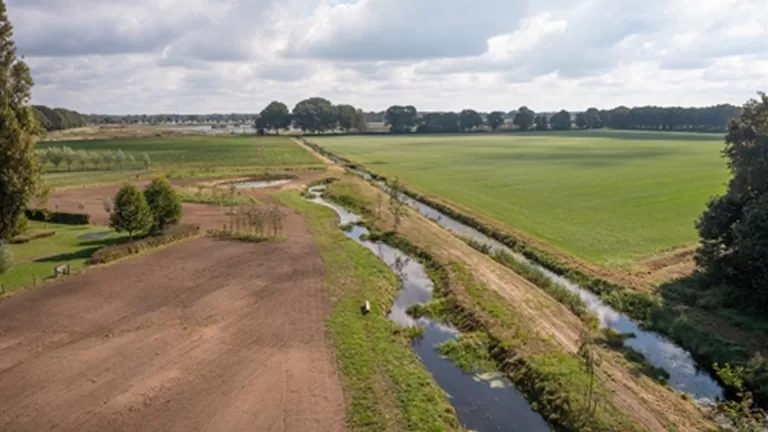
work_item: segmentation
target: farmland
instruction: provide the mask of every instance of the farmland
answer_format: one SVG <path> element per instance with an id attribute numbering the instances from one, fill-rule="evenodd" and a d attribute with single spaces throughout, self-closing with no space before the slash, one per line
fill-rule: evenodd
<path id="1" fill-rule="evenodd" d="M 610 267 L 624 267 L 636 258 L 696 241 L 694 222 L 704 208 L 708 197 L 722 192 L 728 175 L 724 162 L 720 157 L 723 138 L 719 135 L 602 131 L 527 134 L 333 137 L 312 138 L 319 144 L 388 177 L 398 177 L 410 186 L 432 195 L 444 198 L 470 211 L 484 215 L 578 257 Z"/>
<path id="2" fill-rule="evenodd" d="M 83 164 L 75 163 L 70 171 L 64 163 L 57 167 L 48 162 L 45 166 L 45 180 L 55 186 L 62 186 L 109 183 L 145 174 L 145 166 L 141 158 L 144 153 L 149 155 L 151 170 L 177 178 L 227 176 L 239 173 L 251 174 L 266 170 L 303 169 L 320 167 L 318 161 L 309 153 L 291 142 L 289 138 L 277 137 L 233 136 L 214 136 L 198 135 L 127 139 L 116 139 L 43 142 L 37 145 L 38 149 L 66 146 L 76 151 L 84 151 L 90 154 L 122 151 L 136 160 L 127 160 L 122 170 L 114 163 L 101 162 L 97 167 L 90 162 Z"/>

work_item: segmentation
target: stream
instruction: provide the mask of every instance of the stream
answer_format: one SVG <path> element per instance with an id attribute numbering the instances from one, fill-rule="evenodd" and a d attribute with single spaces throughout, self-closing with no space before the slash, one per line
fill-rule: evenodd
<path id="1" fill-rule="evenodd" d="M 447 395 L 463 427 L 480 432 L 491 431 L 537 432 L 551 430 L 546 422 L 530 405 L 509 380 L 499 373 L 494 373 L 475 375 L 464 372 L 451 361 L 440 356 L 435 349 L 437 345 L 457 337 L 460 333 L 454 327 L 423 317 L 415 320 L 405 312 L 412 305 L 427 303 L 432 300 L 434 285 L 428 276 L 423 265 L 400 251 L 384 243 L 367 241 L 361 238 L 369 233 L 367 229 L 355 225 L 345 234 L 351 239 L 371 251 L 400 277 L 401 288 L 391 308 L 388 318 L 401 326 L 420 326 L 425 328 L 423 337 L 413 343 L 413 348 L 426 368 Z M 341 225 L 359 222 L 359 216 L 318 196 L 325 186 L 316 186 L 309 189 L 315 196 L 310 201 L 333 209 L 339 216 Z"/>

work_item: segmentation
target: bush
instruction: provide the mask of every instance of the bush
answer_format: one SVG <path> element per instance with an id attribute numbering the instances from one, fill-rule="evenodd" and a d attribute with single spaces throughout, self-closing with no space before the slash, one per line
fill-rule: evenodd
<path id="1" fill-rule="evenodd" d="M 90 224 L 90 215 L 82 213 L 54 212 L 49 212 L 44 209 L 27 209 L 25 213 L 27 219 L 34 221 L 47 222 L 60 224 L 77 225 L 86 225 Z M 46 212 L 48 216 L 46 219 Z"/>
<path id="2" fill-rule="evenodd" d="M 168 180 L 162 177 L 156 177 L 147 187 L 144 192 L 145 197 L 151 211 L 153 219 L 152 225 L 152 229 L 156 231 L 162 231 L 169 226 L 178 224 L 182 215 L 182 208 L 180 198 Z"/>
<path id="3" fill-rule="evenodd" d="M 127 232 L 132 239 L 134 233 L 146 231 L 152 225 L 152 214 L 146 199 L 144 195 L 134 186 L 130 184 L 126 184 L 116 195 L 114 201 L 114 210 L 110 217 L 109 225 L 118 232 Z"/>
<path id="4" fill-rule="evenodd" d="M 0 274 L 7 272 L 12 267 L 13 263 L 13 257 L 11 252 L 10 247 L 6 242 L 0 241 Z"/>
<path id="5" fill-rule="evenodd" d="M 28 227 L 28 218 L 23 214 L 16 219 L 15 226 L 11 233 L 11 237 L 15 237 L 20 235 L 26 231 Z"/>
<path id="6" fill-rule="evenodd" d="M 34 232 L 21 235 L 15 237 L 11 240 L 11 244 L 22 244 L 27 243 L 33 240 L 50 237 L 57 233 L 54 231 L 38 231 Z"/>
<path id="7" fill-rule="evenodd" d="M 90 262 L 93 264 L 102 264 L 110 262 L 154 248 L 180 240 L 184 238 L 197 235 L 200 231 L 200 227 L 196 225 L 182 224 L 170 228 L 163 234 L 154 236 L 150 236 L 126 243 L 104 247 L 96 251 L 92 256 Z"/>

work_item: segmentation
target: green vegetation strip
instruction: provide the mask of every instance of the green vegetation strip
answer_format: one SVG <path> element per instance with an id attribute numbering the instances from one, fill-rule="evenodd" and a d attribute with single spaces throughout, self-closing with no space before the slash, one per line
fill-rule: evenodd
<path id="1" fill-rule="evenodd" d="M 342 375 L 347 404 L 348 428 L 353 431 L 407 430 L 412 431 L 460 430 L 455 414 L 444 393 L 434 382 L 410 347 L 408 334 L 386 318 L 386 311 L 390 308 L 398 288 L 396 277 L 388 267 L 367 250 L 347 238 L 339 228 L 336 214 L 330 209 L 304 201 L 298 195 L 286 192 L 275 194 L 284 204 L 302 213 L 315 237 L 317 248 L 324 262 L 326 282 L 334 303 L 329 325 Z M 360 307 L 366 300 L 371 302 L 372 313 L 366 316 L 360 315 Z"/>
<path id="2" fill-rule="evenodd" d="M 162 246 L 174 243 L 181 240 L 196 236 L 200 233 L 200 227 L 196 225 L 182 224 L 167 229 L 164 233 L 157 235 L 151 235 L 140 239 L 105 247 L 98 250 L 93 254 L 90 260 L 90 264 L 104 264 Z"/>

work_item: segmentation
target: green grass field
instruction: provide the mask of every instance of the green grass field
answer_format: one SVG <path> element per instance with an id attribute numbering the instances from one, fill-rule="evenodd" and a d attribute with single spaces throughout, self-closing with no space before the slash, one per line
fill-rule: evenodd
<path id="1" fill-rule="evenodd" d="M 14 266 L 6 273 L 0 276 L 0 284 L 8 292 L 27 286 L 44 281 L 52 276 L 54 267 L 69 264 L 73 272 L 84 267 L 87 261 L 96 250 L 103 246 L 114 244 L 124 240 L 128 236 L 112 232 L 106 237 L 98 239 L 83 239 L 77 238 L 84 234 L 105 232 L 110 230 L 104 226 L 44 224 L 36 222 L 30 222 L 30 230 L 52 230 L 57 232 L 54 236 L 35 240 L 24 244 L 10 245 L 11 250 L 14 260 Z"/>
<path id="2" fill-rule="evenodd" d="M 626 266 L 631 259 L 697 240 L 694 223 L 709 197 L 724 191 L 728 173 L 720 153 L 724 143 L 722 135 L 610 131 L 574 131 L 569 132 L 457 135 L 359 136 L 319 137 L 313 139 L 321 145 L 388 177 L 398 177 L 409 185 L 431 194 L 442 197 L 519 230 L 573 255 L 608 266 Z"/>
<path id="3" fill-rule="evenodd" d="M 144 175 L 146 171 L 141 160 L 141 155 L 146 152 L 151 160 L 150 170 L 177 177 L 204 176 L 213 176 L 226 173 L 254 173 L 272 169 L 321 167 L 319 161 L 310 153 L 285 137 L 229 136 L 183 136 L 171 137 L 43 142 L 38 144 L 37 148 L 68 146 L 74 150 L 84 150 L 88 152 L 122 151 L 135 157 L 135 161 L 126 163 L 122 172 L 113 164 L 109 169 L 105 163 L 101 163 L 96 170 L 90 163 L 83 168 L 78 164 L 73 164 L 71 173 L 64 163 L 56 169 L 49 162 L 45 167 L 46 171 L 45 178 L 48 183 L 55 186 L 65 186 L 77 184 L 92 184 L 116 182 L 127 178 Z"/>

